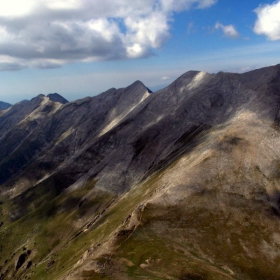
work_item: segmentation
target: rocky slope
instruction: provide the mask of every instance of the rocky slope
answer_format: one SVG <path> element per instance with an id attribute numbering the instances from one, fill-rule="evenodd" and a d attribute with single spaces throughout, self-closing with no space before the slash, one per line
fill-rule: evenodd
<path id="1" fill-rule="evenodd" d="M 242 74 L 224 73 L 211 74 L 193 71 L 187 72 L 166 88 L 154 93 L 138 81 L 123 89 L 111 89 L 95 97 L 90 97 L 64 104 L 63 99 L 56 96 L 38 96 L 30 101 L 14 105 L 0 116 L 0 189 L 1 233 L 0 279 L 244 279 L 279 279 L 280 241 L 279 228 L 280 106 L 280 64 Z"/>

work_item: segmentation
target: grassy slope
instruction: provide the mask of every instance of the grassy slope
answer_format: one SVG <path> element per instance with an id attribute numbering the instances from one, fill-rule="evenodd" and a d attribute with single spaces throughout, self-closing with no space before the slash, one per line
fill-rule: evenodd
<path id="1" fill-rule="evenodd" d="M 190 199 L 186 199 L 177 206 L 165 206 L 149 203 L 145 205 L 141 223 L 132 234 L 118 238 L 116 243 L 112 250 L 108 250 L 108 254 L 98 256 L 97 261 L 104 269 L 104 274 L 97 274 L 95 269 L 85 268 L 82 261 L 80 268 L 76 267 L 83 279 L 222 279 L 277 279 L 276 270 L 267 270 L 268 259 L 259 257 L 261 253 L 260 246 L 264 239 L 269 245 L 273 242 L 271 232 L 275 231 L 275 225 L 279 223 L 277 217 L 271 214 L 263 203 L 249 203 L 243 198 L 233 194 L 224 196 L 216 192 L 210 191 L 201 195 L 194 195 Z M 127 194 L 117 199 L 113 205 L 108 208 L 98 220 L 85 231 L 90 220 L 103 211 L 115 199 L 107 194 L 97 193 L 84 205 L 85 209 L 77 207 L 83 196 L 92 188 L 91 184 L 68 195 L 63 194 L 50 201 L 44 206 L 1 229 L 1 240 L 6 240 L 1 245 L 1 255 L 2 273 L 7 269 L 11 277 L 27 276 L 31 279 L 58 279 L 69 272 L 88 248 L 95 248 L 111 239 L 117 228 L 122 229 L 127 227 L 122 223 L 134 210 L 138 206 L 149 199 L 160 185 L 160 179 L 168 169 L 154 175 L 144 183 L 135 187 Z M 26 249 L 32 252 L 22 267 L 15 274 L 15 265 L 19 257 Z M 209 208 L 209 201 L 216 201 L 218 196 L 219 201 L 227 204 L 227 213 L 218 205 L 212 209 Z M 274 266 L 280 260 L 278 256 L 270 266 Z M 29 260 L 32 260 L 32 266 L 26 269 Z M 77 221 L 84 217 L 84 225 Z M 92 211 L 91 217 L 85 216 Z"/>
<path id="2" fill-rule="evenodd" d="M 67 194 L 64 192 L 57 196 L 51 197 L 50 193 L 46 193 L 46 201 L 43 203 L 40 196 L 39 199 L 43 205 L 32 210 L 32 205 L 27 205 L 30 212 L 14 222 L 7 219 L 11 208 L 16 206 L 4 201 L 1 207 L 4 224 L 0 230 L 1 238 L 0 242 L 1 250 L 0 258 L 1 272 L 13 278 L 26 274 L 30 276 L 39 272 L 39 278 L 34 279 L 43 279 L 46 275 L 46 266 L 52 262 L 58 251 L 68 246 L 68 243 L 81 233 L 92 219 L 98 215 L 108 207 L 115 197 L 111 195 L 100 191 L 95 193 L 85 201 L 83 198 L 94 186 L 94 180 L 82 188 Z M 17 261 L 19 257 L 26 250 L 31 250 L 30 254 L 20 269 L 16 270 L 14 265 Z M 32 261 L 32 266 L 26 270 L 27 261 Z M 31 204 L 38 204 L 33 200 Z M 41 267 L 45 267 L 42 271 Z"/>

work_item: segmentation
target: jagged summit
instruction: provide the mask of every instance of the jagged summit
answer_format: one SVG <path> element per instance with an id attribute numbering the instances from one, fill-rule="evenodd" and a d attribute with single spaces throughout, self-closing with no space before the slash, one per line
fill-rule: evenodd
<path id="1" fill-rule="evenodd" d="M 47 95 L 51 101 L 58 102 L 62 104 L 64 104 L 68 103 L 68 100 L 67 100 L 63 97 L 57 93 L 51 93 Z"/>
<path id="2" fill-rule="evenodd" d="M 130 85 L 130 87 L 134 87 L 135 88 L 139 87 L 143 87 L 147 89 L 148 93 L 153 93 L 149 88 L 144 85 L 144 83 L 139 80 L 136 80 L 135 82 Z"/>

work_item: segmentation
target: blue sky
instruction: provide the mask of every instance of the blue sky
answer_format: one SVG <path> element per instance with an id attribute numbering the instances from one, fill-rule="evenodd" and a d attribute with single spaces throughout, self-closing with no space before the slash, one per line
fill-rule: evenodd
<path id="1" fill-rule="evenodd" d="M 144 84 L 152 89 L 157 89 L 168 84 L 188 70 L 201 70 L 211 72 L 225 71 L 242 72 L 261 67 L 280 63 L 280 1 L 200 0 L 35 0 L 0 0 L 0 100 L 12 103 L 31 98 L 41 93 L 46 94 L 56 92 L 71 100 L 95 95 L 112 87 L 124 87 L 140 79 Z"/>

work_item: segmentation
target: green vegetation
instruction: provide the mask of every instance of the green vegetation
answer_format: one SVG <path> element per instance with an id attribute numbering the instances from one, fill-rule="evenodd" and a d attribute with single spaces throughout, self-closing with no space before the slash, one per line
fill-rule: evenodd
<path id="1" fill-rule="evenodd" d="M 205 183 L 207 189 L 182 198 L 177 204 L 148 202 L 162 185 L 161 178 L 175 167 L 178 160 L 167 168 L 155 173 L 147 180 L 135 186 L 125 194 L 119 197 L 96 188 L 94 179 L 81 188 L 71 191 L 67 190 L 58 192 L 50 189 L 50 185 L 56 181 L 48 180 L 39 188 L 35 188 L 22 196 L 21 200 L 14 199 L 11 203 L 3 198 L 0 206 L 5 223 L 0 229 L 1 238 L 0 242 L 1 250 L 0 260 L 1 272 L 13 278 L 46 279 L 46 280 L 61 279 L 73 270 L 85 279 L 120 279 L 124 276 L 130 279 L 155 279 L 198 280 L 202 279 L 213 280 L 226 279 L 247 280 L 278 279 L 278 268 L 268 269 L 268 263 L 273 267 L 280 261 L 277 253 L 270 258 L 269 254 L 275 254 L 271 248 L 279 249 L 280 243 L 275 243 L 273 233 L 277 232 L 278 218 L 262 200 L 248 200 L 237 192 L 223 190 L 225 184 L 231 184 L 225 174 L 207 176 Z M 258 168 L 252 168 L 245 174 L 243 170 L 237 167 L 231 171 L 235 178 L 234 190 L 251 188 L 254 182 L 249 182 L 248 177 L 260 182 L 263 175 Z M 26 202 L 24 206 L 26 213 L 16 220 L 8 220 L 8 212 L 22 201 Z M 25 258 L 23 265 L 15 270 L 15 265 L 27 249 L 30 253 Z M 138 224 L 129 225 L 133 213 L 140 213 Z M 90 260 L 101 267 L 100 272 L 96 272 L 94 266 L 85 266 Z M 212 164 L 213 156 L 201 162 L 206 166 Z M 86 251 L 90 259 L 81 260 Z M 99 248 L 104 248 L 103 252 L 99 253 Z"/>

